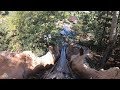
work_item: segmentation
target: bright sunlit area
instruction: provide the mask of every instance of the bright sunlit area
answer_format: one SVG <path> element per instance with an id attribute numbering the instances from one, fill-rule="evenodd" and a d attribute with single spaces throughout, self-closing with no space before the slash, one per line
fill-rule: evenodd
<path id="1" fill-rule="evenodd" d="M 120 18 L 119 11 L 0 11 L 0 79 L 120 79 L 119 69 L 120 65 Z"/>

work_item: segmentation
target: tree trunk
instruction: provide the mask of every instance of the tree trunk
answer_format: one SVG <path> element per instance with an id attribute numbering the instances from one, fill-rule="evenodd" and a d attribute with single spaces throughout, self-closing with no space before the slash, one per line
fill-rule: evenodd
<path id="1" fill-rule="evenodd" d="M 109 56 L 110 56 L 115 45 L 115 43 L 117 39 L 117 23 L 119 12 L 120 11 L 113 11 L 113 16 L 112 20 L 111 29 L 109 41 L 109 44 L 106 50 L 106 51 L 103 56 L 102 60 L 100 61 L 100 65 L 99 69 L 103 68 L 105 64 L 109 58 Z"/>
<path id="2" fill-rule="evenodd" d="M 113 17 L 111 27 L 110 39 L 108 40 L 113 41 L 115 36 L 116 36 L 117 32 L 117 28 L 116 30 L 117 26 L 117 22 L 119 14 L 119 11 L 113 11 Z"/>

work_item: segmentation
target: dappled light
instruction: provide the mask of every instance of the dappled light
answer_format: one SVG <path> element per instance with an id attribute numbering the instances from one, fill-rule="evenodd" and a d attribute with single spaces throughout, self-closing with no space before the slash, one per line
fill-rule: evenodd
<path id="1" fill-rule="evenodd" d="M 120 40 L 120 18 L 119 11 L 0 11 L 0 79 L 120 79 Z"/>
<path id="2" fill-rule="evenodd" d="M 39 69 L 41 69 L 40 65 L 41 66 L 43 66 L 43 68 L 46 68 L 47 65 L 54 65 L 55 60 L 55 56 L 54 55 L 52 50 L 51 52 L 51 48 L 46 54 L 40 57 L 36 56 L 33 52 L 32 54 L 32 51 L 24 51 L 20 53 L 11 52 L 5 51 L 1 52 L 0 59 L 0 76 L 1 74 L 0 78 L 3 79 L 14 79 L 12 78 L 20 79 L 25 78 L 23 77 L 27 78 L 27 75 L 32 73 L 35 72 L 36 68 Z M 50 47 L 53 49 L 51 45 Z M 6 76 L 6 77 L 3 76 L 7 75 Z M 38 66 L 40 67 L 37 67 Z"/>

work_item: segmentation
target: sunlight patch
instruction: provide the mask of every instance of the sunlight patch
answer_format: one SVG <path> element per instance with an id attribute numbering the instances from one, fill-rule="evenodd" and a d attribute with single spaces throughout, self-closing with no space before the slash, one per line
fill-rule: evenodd
<path id="1" fill-rule="evenodd" d="M 5 72 L 3 75 L 0 76 L 3 78 L 8 78 L 8 76 Z"/>

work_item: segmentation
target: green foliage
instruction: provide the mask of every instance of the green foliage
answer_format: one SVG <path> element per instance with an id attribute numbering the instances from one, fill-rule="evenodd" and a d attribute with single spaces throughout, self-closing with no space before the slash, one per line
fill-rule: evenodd
<path id="1" fill-rule="evenodd" d="M 2 23 L 0 25 L 0 51 L 3 50 L 19 51 L 22 50 L 31 50 L 37 54 L 41 55 L 45 53 L 47 44 L 52 43 L 59 44 L 61 39 L 59 33 L 60 29 L 61 29 L 60 27 L 56 27 L 56 23 L 59 21 L 65 20 L 69 18 L 69 16 L 71 16 L 75 15 L 78 19 L 78 23 L 73 25 L 73 29 L 77 34 L 78 36 L 81 32 L 82 34 L 89 33 L 90 33 L 96 37 L 92 40 L 92 44 L 90 41 L 91 46 L 94 45 L 104 47 L 102 46 L 107 46 L 107 40 L 108 40 L 111 27 L 112 13 L 111 11 L 91 11 L 87 13 L 86 12 L 78 11 L 9 11 L 9 13 L 5 15 L 0 15 L 0 21 L 3 19 Z M 49 40 L 45 40 L 45 34 L 47 37 L 50 33 L 52 37 L 47 39 Z"/>
<path id="2" fill-rule="evenodd" d="M 0 26 L 0 31 L 4 32 L 3 31 L 3 27 L 6 32 L 4 36 L 4 38 L 0 39 L 1 41 L 0 40 L 2 47 L 1 45 L 1 50 L 4 50 L 3 46 L 3 41 L 5 42 L 4 44 L 8 44 L 6 46 L 5 48 L 12 51 L 28 50 L 32 50 L 34 52 L 38 54 L 43 54 L 46 49 L 46 44 L 51 42 L 56 44 L 58 38 L 54 38 L 59 36 L 59 30 L 60 29 L 56 28 L 55 23 L 60 20 L 67 18 L 70 14 L 69 12 L 59 11 L 9 11 L 9 15 L 5 16 L 6 22 L 2 23 L 2 26 Z M 48 41 L 44 40 L 44 35 L 48 36 L 46 35 L 51 34 L 52 38 L 47 40 Z"/>

